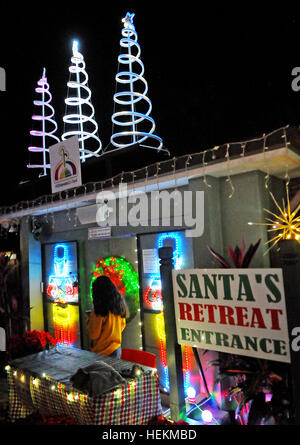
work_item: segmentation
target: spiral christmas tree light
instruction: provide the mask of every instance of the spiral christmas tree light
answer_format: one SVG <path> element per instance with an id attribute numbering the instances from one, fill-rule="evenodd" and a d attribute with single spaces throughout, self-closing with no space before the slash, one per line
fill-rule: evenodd
<path id="1" fill-rule="evenodd" d="M 134 14 L 127 13 L 123 20 L 124 26 L 122 30 L 122 37 L 120 41 L 120 45 L 124 52 L 120 54 L 118 58 L 119 66 L 124 67 L 124 69 L 118 72 L 116 76 L 117 89 L 122 90 L 116 92 L 113 98 L 115 105 L 112 117 L 113 127 L 113 133 L 111 137 L 111 144 L 117 149 L 121 149 L 138 144 L 143 147 L 152 148 L 161 151 L 163 144 L 162 139 L 153 133 L 156 129 L 154 119 L 150 116 L 152 109 L 152 104 L 150 100 L 147 96 L 148 86 L 144 76 L 144 66 L 140 58 L 141 50 L 140 46 L 137 41 L 138 36 L 133 23 Z M 120 127 L 120 131 L 114 132 L 114 126 Z M 116 111 L 117 105 L 121 111 Z M 149 145 L 144 144 L 149 141 Z"/>
<path id="2" fill-rule="evenodd" d="M 48 158 L 49 156 L 49 146 L 59 142 L 59 138 L 54 134 L 57 130 L 57 124 L 54 118 L 54 109 L 51 104 L 52 96 L 49 90 L 49 84 L 47 83 L 46 70 L 44 67 L 42 78 L 37 82 L 38 86 L 35 90 L 37 93 L 42 95 L 41 100 L 34 100 L 34 105 L 41 108 L 41 114 L 32 115 L 32 120 L 40 122 L 42 124 L 40 130 L 31 130 L 30 135 L 41 138 L 41 144 L 28 147 L 29 152 L 42 153 L 42 163 L 38 164 L 28 164 L 27 168 L 42 168 L 42 172 L 39 176 L 45 176 L 50 166 Z"/>
<path id="3" fill-rule="evenodd" d="M 62 141 L 77 135 L 80 149 L 80 156 L 81 162 L 85 162 L 86 159 L 97 155 L 102 148 L 102 144 L 98 136 L 98 126 L 94 118 L 95 114 L 94 108 L 91 102 L 91 91 L 88 85 L 88 76 L 85 68 L 85 64 L 83 56 L 78 50 L 78 42 L 73 40 L 73 55 L 71 58 L 72 65 L 69 67 L 70 77 L 67 85 L 69 90 L 75 94 L 65 99 L 66 109 L 66 113 L 63 118 L 64 126 L 64 132 L 62 136 Z M 70 128 L 65 132 L 67 123 Z M 68 107 L 73 111 L 68 113 Z"/>

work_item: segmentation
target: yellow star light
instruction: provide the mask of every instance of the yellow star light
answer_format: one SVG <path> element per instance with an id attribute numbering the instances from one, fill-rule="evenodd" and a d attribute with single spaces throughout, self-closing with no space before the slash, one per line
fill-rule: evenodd
<path id="1" fill-rule="evenodd" d="M 269 227 L 268 232 L 271 232 L 274 236 L 264 244 L 270 244 L 270 246 L 266 253 L 270 250 L 282 239 L 294 239 L 300 242 L 300 216 L 297 214 L 300 209 L 300 203 L 294 211 L 291 211 L 288 190 L 287 191 L 287 206 L 283 199 L 283 207 L 281 208 L 274 196 L 270 191 L 270 194 L 276 206 L 279 211 L 278 215 L 274 213 L 267 209 L 263 209 L 269 214 L 271 215 L 276 219 L 266 218 L 267 223 L 255 223 L 253 224 L 267 226 Z"/>

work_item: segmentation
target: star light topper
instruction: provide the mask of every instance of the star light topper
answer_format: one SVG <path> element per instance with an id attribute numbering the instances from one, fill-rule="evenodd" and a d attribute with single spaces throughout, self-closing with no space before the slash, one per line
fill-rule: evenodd
<path id="1" fill-rule="evenodd" d="M 133 19 L 135 15 L 135 13 L 130 14 L 128 11 L 126 15 L 122 20 L 123 24 L 124 22 L 124 27 L 127 28 L 135 30 L 135 27 L 133 23 Z"/>
<path id="2" fill-rule="evenodd" d="M 78 45 L 79 45 L 77 40 L 73 40 L 72 48 L 73 56 L 77 57 L 81 57 L 82 59 L 82 55 L 79 53 L 78 49 Z"/>
<path id="3" fill-rule="evenodd" d="M 73 49 L 73 54 L 77 53 L 78 51 L 78 42 L 77 40 L 73 40 L 72 51 Z"/>
<path id="4" fill-rule="evenodd" d="M 43 71 L 42 78 L 38 83 L 39 85 L 43 85 L 43 83 L 47 82 L 46 72 L 46 68 L 44 66 Z"/>

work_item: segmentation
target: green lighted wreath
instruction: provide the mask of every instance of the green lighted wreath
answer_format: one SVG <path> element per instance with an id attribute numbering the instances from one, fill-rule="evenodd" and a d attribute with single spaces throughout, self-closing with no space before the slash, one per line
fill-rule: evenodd
<path id="1" fill-rule="evenodd" d="M 121 295 L 125 297 L 130 314 L 127 323 L 129 323 L 135 316 L 139 308 L 139 285 L 138 274 L 127 260 L 123 257 L 111 257 L 104 258 L 99 258 L 96 263 L 93 270 L 93 274 L 90 285 L 90 295 L 92 300 L 92 285 L 96 278 L 102 275 L 108 276 L 116 286 Z"/>

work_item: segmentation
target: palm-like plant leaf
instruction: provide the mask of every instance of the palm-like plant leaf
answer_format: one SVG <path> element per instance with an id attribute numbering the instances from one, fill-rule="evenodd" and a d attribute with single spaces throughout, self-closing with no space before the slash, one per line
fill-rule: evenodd
<path id="1" fill-rule="evenodd" d="M 252 261 L 253 257 L 259 246 L 261 241 L 261 239 L 259 239 L 253 246 L 252 243 L 245 254 L 241 267 L 244 268 L 248 268 L 251 261 Z"/>
<path id="2" fill-rule="evenodd" d="M 245 240 L 243 240 L 243 244 L 241 250 L 237 245 L 233 251 L 232 245 L 228 247 L 228 255 L 233 263 L 234 267 L 239 268 L 247 268 L 252 260 L 255 253 L 260 245 L 261 239 L 259 239 L 255 244 L 251 244 L 245 253 L 246 246 L 245 244 Z M 228 268 L 232 267 L 228 261 L 222 256 L 209 246 L 208 247 L 209 250 L 216 259 L 220 262 L 223 267 Z"/>
<path id="3" fill-rule="evenodd" d="M 223 265 L 223 267 L 227 268 L 231 268 L 230 264 L 219 254 L 212 249 L 212 248 L 208 246 L 209 251 L 210 251 L 215 258 Z"/>
<path id="4" fill-rule="evenodd" d="M 228 247 L 228 255 L 231 260 L 236 267 L 237 256 L 236 253 L 236 247 L 234 252 L 233 249 L 231 245 L 229 246 Z"/>

